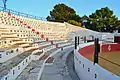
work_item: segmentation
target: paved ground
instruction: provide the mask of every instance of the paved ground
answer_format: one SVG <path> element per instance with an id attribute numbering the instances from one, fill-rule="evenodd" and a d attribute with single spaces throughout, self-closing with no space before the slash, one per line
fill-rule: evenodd
<path id="1" fill-rule="evenodd" d="M 42 63 L 44 62 L 42 61 L 36 60 L 38 61 L 32 61 L 22 72 L 17 78 L 16 80 L 37 80 L 39 71 L 40 71 Z"/>
<path id="2" fill-rule="evenodd" d="M 71 76 L 72 80 L 80 80 L 76 73 L 74 69 L 74 52 L 72 51 L 67 57 L 66 64 L 68 68 L 69 74 Z"/>
<path id="3" fill-rule="evenodd" d="M 53 56 L 55 60 L 52 65 L 46 65 L 43 71 L 43 74 L 41 80 L 79 80 L 76 74 L 73 69 L 73 65 L 72 67 L 73 62 L 73 55 L 69 55 L 69 53 L 74 49 L 67 49 L 67 50 L 60 52 L 57 53 L 57 55 Z M 69 66 L 71 66 L 71 67 L 67 67 L 67 65 Z M 67 61 L 66 63 L 66 59 L 67 57 Z M 66 64 L 67 62 L 68 64 L 66 65 Z M 72 63 L 71 62 L 72 60 Z"/>
<path id="4" fill-rule="evenodd" d="M 44 60 L 38 60 L 36 61 L 32 61 L 22 72 L 17 78 L 16 80 L 37 80 L 39 71 L 40 71 L 41 67 L 43 64 Z M 44 54 L 49 55 L 53 52 L 57 50 L 56 48 L 54 49 L 52 49 L 46 52 L 46 53 Z"/>

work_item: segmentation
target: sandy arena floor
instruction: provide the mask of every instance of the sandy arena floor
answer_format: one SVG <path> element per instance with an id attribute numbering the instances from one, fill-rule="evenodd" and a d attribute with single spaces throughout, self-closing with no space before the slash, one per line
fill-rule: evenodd
<path id="1" fill-rule="evenodd" d="M 104 53 L 99 53 L 99 65 L 106 69 L 119 76 L 120 76 L 120 52 L 106 52 Z M 83 56 L 85 57 L 92 61 L 94 60 L 93 55 L 94 57 L 93 53 L 89 54 Z"/>

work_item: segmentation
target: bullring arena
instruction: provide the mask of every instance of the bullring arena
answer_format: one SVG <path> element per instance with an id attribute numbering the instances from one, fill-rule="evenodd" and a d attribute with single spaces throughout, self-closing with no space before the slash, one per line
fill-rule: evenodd
<path id="1" fill-rule="evenodd" d="M 115 74 L 117 74 L 119 77 L 120 71 L 120 67 L 118 66 L 120 66 L 119 62 L 120 64 L 119 56 L 120 56 L 119 52 L 120 54 L 120 46 L 119 48 L 120 44 L 102 44 L 101 47 L 101 51 L 99 53 L 99 65 L 108 70 Z M 94 61 L 94 46 L 89 46 L 85 47 L 79 50 L 79 53 L 88 59 L 92 61 Z"/>
<path id="2" fill-rule="evenodd" d="M 114 43 L 114 37 L 116 36 L 110 33 L 101 33 L 90 30 L 76 26 L 66 23 L 61 23 L 44 21 L 36 18 L 31 17 L 31 15 L 25 14 L 23 15 L 22 13 L 13 11 L 14 10 L 7 10 L 5 11 L 1 10 L 0 13 L 0 80 L 120 80 L 120 58 L 119 60 L 120 54 L 119 55 L 120 48 L 120 44 L 116 43 Z M 99 38 L 100 41 L 105 42 L 105 43 L 100 44 L 101 50 L 99 57 L 99 64 L 93 64 L 94 42 L 94 38 Z M 75 36 L 79 37 L 77 49 L 74 49 L 75 45 Z M 88 41 L 92 41 L 93 42 L 88 42 Z M 111 42 L 112 43 L 107 43 L 107 42 Z M 102 37 L 105 36 L 104 38 Z"/>
<path id="3" fill-rule="evenodd" d="M 78 52 L 75 51 L 76 55 L 75 53 L 75 59 L 76 71 L 79 71 L 77 70 L 81 71 L 76 73 L 78 73 L 80 78 L 83 80 L 87 80 L 91 78 L 91 79 L 95 78 L 99 78 L 100 80 L 107 79 L 112 79 L 112 78 L 114 79 L 115 77 L 115 80 L 119 80 L 119 77 L 117 76 L 120 76 L 120 63 L 119 65 L 120 59 L 119 60 L 120 53 L 119 55 L 120 49 L 120 44 L 114 43 L 99 43 L 100 51 L 98 54 L 99 55 L 98 58 L 99 62 L 98 60 L 98 64 L 94 64 L 93 61 L 94 63 L 94 47 L 95 49 L 94 43 L 86 43 L 88 44 L 79 45 L 78 48 Z M 83 73 L 87 75 L 89 74 L 91 76 L 87 77 L 84 77 L 84 75 L 80 75 Z M 79 65 L 80 67 L 78 68 L 77 66 Z M 90 74 L 90 73 L 94 73 L 95 74 Z M 82 69 L 84 70 L 80 70 L 81 69 Z"/>

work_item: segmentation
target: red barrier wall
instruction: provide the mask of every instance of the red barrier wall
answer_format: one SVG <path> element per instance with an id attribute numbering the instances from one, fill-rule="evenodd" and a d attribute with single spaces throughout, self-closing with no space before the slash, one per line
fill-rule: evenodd
<path id="1" fill-rule="evenodd" d="M 116 51 L 120 51 L 120 44 L 102 44 L 102 48 L 101 51 L 104 52 L 109 52 Z M 91 46 L 87 46 L 82 48 L 78 51 L 81 55 L 85 55 L 94 53 L 94 45 L 89 45 Z"/>
<path id="2" fill-rule="evenodd" d="M 120 44 L 103 44 L 102 47 L 102 52 L 109 52 L 116 51 L 120 51 Z"/>
<path id="3" fill-rule="evenodd" d="M 85 47 L 80 49 L 78 52 L 82 55 L 92 54 L 94 51 L 94 45 L 89 45 L 91 46 L 87 46 Z"/>

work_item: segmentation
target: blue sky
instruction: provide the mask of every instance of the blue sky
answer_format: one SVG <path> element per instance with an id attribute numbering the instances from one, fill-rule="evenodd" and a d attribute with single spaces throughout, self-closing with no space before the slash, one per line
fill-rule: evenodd
<path id="1" fill-rule="evenodd" d="M 80 16 L 87 15 L 88 15 L 94 12 L 95 12 L 96 9 L 99 9 L 107 6 L 108 7 L 113 10 L 115 15 L 120 18 L 120 0 L 8 0 L 7 4 L 7 8 L 8 8 L 18 11 L 30 14 L 37 16 L 45 17 L 49 15 L 49 11 L 52 10 L 54 5 L 59 3 L 63 3 L 73 8 L 74 8 L 78 15 L 79 14 Z M 2 0 L 0 0 L 0 5 L 2 5 Z"/>

